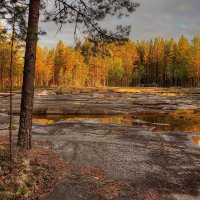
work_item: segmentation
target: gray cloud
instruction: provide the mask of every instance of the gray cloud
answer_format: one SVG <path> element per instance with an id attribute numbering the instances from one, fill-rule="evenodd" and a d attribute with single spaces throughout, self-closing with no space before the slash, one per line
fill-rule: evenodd
<path id="1" fill-rule="evenodd" d="M 157 36 L 161 36 L 167 38 L 173 37 L 176 39 L 178 39 L 182 33 L 190 39 L 195 35 L 200 35 L 200 0 L 139 0 L 141 5 L 129 18 L 124 18 L 119 21 L 119 19 L 108 18 L 103 22 L 103 26 L 112 29 L 118 24 L 128 25 L 132 25 L 132 30 L 130 38 L 134 40 L 143 39 L 149 39 L 153 38 Z M 42 46 L 54 47 L 59 39 L 63 40 L 67 44 L 74 44 L 74 34 L 73 36 L 74 29 L 74 25 L 65 25 L 60 33 L 56 34 L 58 28 L 52 23 L 46 23 L 48 24 L 41 23 L 41 27 L 48 32 L 46 36 L 41 37 L 40 42 Z"/>

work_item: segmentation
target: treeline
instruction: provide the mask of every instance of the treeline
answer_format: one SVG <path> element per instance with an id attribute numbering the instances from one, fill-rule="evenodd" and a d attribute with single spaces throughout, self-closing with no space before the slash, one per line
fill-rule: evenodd
<path id="1" fill-rule="evenodd" d="M 182 35 L 177 43 L 174 39 L 166 40 L 163 38 L 155 38 L 155 40 L 137 42 L 136 44 L 139 57 L 139 62 L 138 66 L 141 72 L 142 76 L 138 77 L 139 79 L 138 83 L 150 84 L 154 83 L 159 86 L 166 87 L 172 86 L 193 87 L 200 87 L 200 37 L 196 36 L 190 43 L 187 38 Z"/>
<path id="2" fill-rule="evenodd" d="M 145 84 L 152 85 L 156 85 L 164 87 L 178 86 L 187 87 L 195 87 L 200 86 L 200 37 L 195 37 L 190 43 L 186 37 L 182 36 L 177 43 L 174 39 L 155 38 L 155 40 L 134 42 L 130 40 L 126 43 L 118 45 L 113 43 L 105 44 L 100 43 L 94 44 L 87 38 L 83 43 L 79 42 L 75 47 L 65 46 L 61 40 L 55 49 L 42 48 L 38 46 L 37 52 L 35 86 L 123 86 L 137 86 Z M 2 90 L 9 86 L 9 69 L 10 51 L 9 36 L 0 40 L 0 82 Z M 14 86 L 21 86 L 22 82 L 23 50 L 16 48 L 14 59 Z"/>
<path id="3" fill-rule="evenodd" d="M 49 50 L 45 48 L 38 47 L 37 53 L 36 72 L 36 85 L 40 85 L 73 86 L 106 86 L 110 85 L 115 86 L 129 86 L 132 81 L 133 70 L 138 59 L 138 54 L 136 49 L 136 45 L 131 41 L 119 46 L 114 44 L 99 44 L 95 45 L 88 40 L 87 38 L 83 44 L 80 43 L 74 48 L 63 45 L 65 44 L 61 41 L 60 41 L 55 49 Z"/>

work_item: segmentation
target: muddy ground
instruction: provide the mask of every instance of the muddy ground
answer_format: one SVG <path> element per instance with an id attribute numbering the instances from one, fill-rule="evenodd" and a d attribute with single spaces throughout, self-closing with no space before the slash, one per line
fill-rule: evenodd
<path id="1" fill-rule="evenodd" d="M 54 148 L 66 162 L 71 166 L 71 170 L 60 184 L 53 189 L 51 193 L 46 195 L 42 200 L 78 200 L 86 199 L 93 200 L 108 199 L 123 200 L 127 199 L 134 200 L 146 200 L 150 199 L 157 200 L 195 200 L 200 199 L 200 156 L 199 123 L 191 124 L 190 121 L 187 125 L 190 129 L 180 129 L 188 121 L 179 121 L 179 128 L 171 129 L 165 128 L 155 129 L 158 127 L 169 127 L 166 121 L 145 121 L 145 118 L 137 118 L 137 114 L 148 115 L 150 119 L 157 115 L 167 116 L 178 110 L 192 110 L 198 113 L 200 110 L 200 89 L 149 89 L 95 88 L 79 89 L 72 88 L 68 89 L 38 89 L 35 94 L 33 134 L 35 138 L 40 138 L 48 140 Z M 8 106 L 9 95 L 6 93 L 0 93 L 0 134 L 6 134 L 8 126 Z M 18 128 L 18 116 L 19 112 L 20 92 L 14 93 L 14 112 L 16 116 L 14 120 L 14 127 Z M 128 118 L 123 116 L 134 116 Z M 102 118 L 105 120 L 97 120 Z"/>

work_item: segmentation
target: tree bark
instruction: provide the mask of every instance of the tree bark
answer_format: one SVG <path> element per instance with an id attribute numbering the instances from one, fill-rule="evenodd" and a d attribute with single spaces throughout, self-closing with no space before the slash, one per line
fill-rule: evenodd
<path id="1" fill-rule="evenodd" d="M 36 51 L 38 36 L 39 11 L 40 9 L 40 0 L 30 0 L 29 6 L 29 10 L 28 29 L 26 41 L 26 48 L 25 57 L 24 68 L 23 79 L 22 94 L 21 103 L 20 120 L 20 124 L 18 136 L 18 145 L 23 149 L 27 149 L 27 150 L 31 148 L 32 123 L 32 112 L 33 108 L 34 90 L 35 67 L 36 57 Z"/>

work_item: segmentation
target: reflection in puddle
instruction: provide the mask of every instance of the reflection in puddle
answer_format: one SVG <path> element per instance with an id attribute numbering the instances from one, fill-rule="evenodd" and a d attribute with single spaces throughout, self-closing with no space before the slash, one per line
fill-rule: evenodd
<path id="1" fill-rule="evenodd" d="M 184 132 L 182 131 L 189 132 L 200 132 L 200 123 L 191 121 L 192 120 L 182 119 L 176 118 L 171 115 L 165 114 L 158 114 L 153 113 L 149 114 L 137 115 L 137 118 L 141 119 L 150 123 L 150 125 L 155 127 L 154 131 L 179 131 Z"/>
<path id="2" fill-rule="evenodd" d="M 116 116 L 92 115 L 67 115 L 69 116 L 63 115 L 48 115 L 42 116 L 44 115 L 37 115 L 39 116 L 34 116 L 33 121 L 38 123 L 45 124 L 53 124 L 60 121 L 95 121 L 103 123 L 113 123 L 118 124 L 131 125 L 131 123 L 127 121 L 125 121 L 124 116 Z"/>
<path id="3" fill-rule="evenodd" d="M 74 101 L 67 101 L 64 103 L 72 105 L 85 105 L 85 103 L 84 102 Z"/>
<path id="4" fill-rule="evenodd" d="M 192 120 L 180 119 L 175 118 L 171 115 L 166 114 L 150 113 L 140 113 L 142 114 L 126 115 L 105 116 L 103 115 L 74 115 L 76 116 L 71 115 L 65 116 L 67 115 L 44 115 L 34 116 L 33 121 L 38 123 L 45 124 L 53 124 L 60 121 L 82 121 L 89 120 L 90 122 L 95 121 L 103 123 L 111 123 L 125 125 L 130 126 L 139 125 L 143 125 L 153 127 L 155 132 L 162 131 L 171 131 L 200 132 L 200 123 L 191 121 Z"/>
<path id="5" fill-rule="evenodd" d="M 200 145 L 200 136 L 193 136 L 192 138 L 194 145 Z"/>

